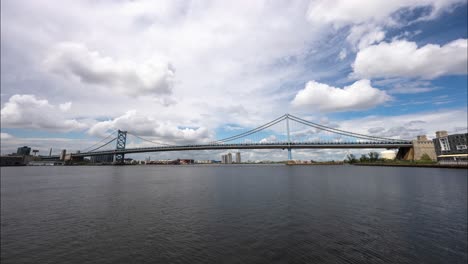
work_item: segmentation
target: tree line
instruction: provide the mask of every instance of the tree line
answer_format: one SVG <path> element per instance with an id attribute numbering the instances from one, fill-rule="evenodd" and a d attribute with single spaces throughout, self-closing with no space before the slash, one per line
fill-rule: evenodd
<path id="1" fill-rule="evenodd" d="M 360 158 L 359 159 L 353 154 L 348 154 L 347 157 L 346 162 L 351 163 L 349 164 L 360 162 L 373 162 L 379 160 L 380 156 L 381 155 L 377 152 L 370 152 L 367 154 L 362 154 Z"/>
<path id="2" fill-rule="evenodd" d="M 345 161 L 346 162 L 351 164 L 359 162 L 375 162 L 381 160 L 380 155 L 378 152 L 370 152 L 367 154 L 362 154 L 360 158 L 359 159 L 353 154 L 348 154 Z M 432 161 L 432 160 L 428 154 L 424 153 L 419 160 L 424 162 L 428 162 Z"/>

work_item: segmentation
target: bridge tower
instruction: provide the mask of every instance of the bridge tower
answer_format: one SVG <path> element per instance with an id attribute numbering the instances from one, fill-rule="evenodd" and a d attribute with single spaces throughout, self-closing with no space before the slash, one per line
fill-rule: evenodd
<path id="1" fill-rule="evenodd" d="M 116 150 L 124 150 L 126 145 L 126 143 L 127 131 L 124 131 L 118 130 L 118 134 L 116 142 Z M 124 162 L 124 155 L 123 153 L 121 154 L 115 154 L 114 158 L 114 162 L 118 164 L 123 164 Z"/>
<path id="2" fill-rule="evenodd" d="M 289 119 L 289 114 L 286 114 L 286 120 L 287 136 L 288 142 L 287 142 L 289 146 L 291 144 L 290 137 Z M 288 149 L 288 160 L 292 160 L 292 154 L 290 146 Z"/>

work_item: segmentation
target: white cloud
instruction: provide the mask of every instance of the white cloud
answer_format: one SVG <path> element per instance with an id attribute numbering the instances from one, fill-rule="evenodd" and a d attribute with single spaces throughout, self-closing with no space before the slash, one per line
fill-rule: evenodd
<path id="1" fill-rule="evenodd" d="M 353 64 L 354 76 L 358 78 L 378 78 L 401 77 L 417 77 L 425 79 L 433 79 L 444 75 L 463 74 L 467 73 L 468 56 L 466 51 L 468 47 L 467 39 L 459 39 L 441 46 L 433 44 L 429 44 L 419 48 L 415 42 L 400 40 L 389 43 L 383 42 L 377 45 L 373 45 L 359 51 Z"/>
<path id="2" fill-rule="evenodd" d="M 360 50 L 369 46 L 375 43 L 379 43 L 381 41 L 385 38 L 385 32 L 383 32 L 382 28 L 371 24 L 364 24 L 362 25 L 354 26 L 350 29 L 350 33 L 347 37 L 347 41 L 352 45 L 354 49 Z"/>
<path id="3" fill-rule="evenodd" d="M 54 131 L 64 131 L 81 130 L 87 127 L 87 125 L 74 119 L 66 119 L 61 110 L 63 107 L 51 105 L 46 99 L 39 99 L 32 95 L 13 95 L 5 104 L 1 111 L 1 121 L 2 127 L 11 128 L 23 128 L 40 129 Z"/>
<path id="4" fill-rule="evenodd" d="M 224 128 L 223 129 L 227 131 L 231 131 L 242 130 L 246 129 L 244 127 L 233 125 L 226 125 L 222 127 Z"/>
<path id="5" fill-rule="evenodd" d="M 67 103 L 59 104 L 59 106 L 60 110 L 65 111 L 69 111 L 72 105 L 72 102 L 65 102 Z"/>
<path id="6" fill-rule="evenodd" d="M 166 95 L 171 93 L 173 85 L 175 72 L 174 68 L 168 63 L 164 63 L 159 61 L 152 61 L 141 64 L 125 61 L 120 61 L 104 55 L 96 51 L 91 51 L 84 44 L 69 42 L 64 42 L 56 45 L 49 53 L 44 63 L 45 68 L 52 72 L 59 74 L 65 77 L 76 77 L 84 83 L 100 85 L 110 92 L 117 91 L 131 96 L 148 95 Z"/>
<path id="7" fill-rule="evenodd" d="M 66 101 L 73 97 L 72 112 L 91 117 L 116 116 L 129 109 L 136 109 L 140 112 L 164 112 L 163 119 L 174 120 L 184 113 L 184 118 L 196 119 L 200 115 L 212 115 L 217 122 L 226 120 L 224 113 L 216 112 L 219 107 L 234 104 L 240 104 L 255 116 L 262 117 L 284 113 L 281 108 L 272 113 L 270 106 L 286 99 L 290 94 L 276 92 L 287 81 L 304 76 L 304 71 L 313 69 L 309 63 L 305 69 L 303 62 L 309 51 L 316 47 L 315 40 L 321 38 L 321 29 L 310 25 L 304 13 L 309 1 L 303 0 L 294 3 L 263 1 L 196 2 L 174 1 L 104 1 L 100 2 L 72 1 L 63 1 L 56 3 L 52 1 L 32 2 L 19 0 L 7 3 L 2 12 L 2 43 L 2 49 L 10 47 L 19 53 L 1 52 L 10 54 L 9 64 L 15 64 L 19 57 L 27 61 L 27 72 L 19 65 L 16 70 L 8 66 L 9 76 L 29 76 L 31 68 L 37 71 L 37 79 L 43 82 L 41 94 L 48 98 L 58 94 Z M 331 72 L 318 68 L 310 78 L 316 78 Z M 146 71 L 150 64 L 156 64 L 157 69 Z M 135 79 L 149 80 L 143 86 L 140 81 Z M 152 96 L 157 102 L 148 100 L 148 95 Z M 175 74 L 168 62 L 176 68 Z M 32 32 L 30 28 L 41 28 Z M 14 88 L 6 87 L 10 93 Z M 51 70 L 56 74 L 48 74 Z"/>
<path id="8" fill-rule="evenodd" d="M 292 102 L 292 106 L 300 108 L 304 108 L 329 112 L 352 110 L 368 109 L 384 103 L 392 99 L 385 91 L 382 91 L 373 87 L 372 86 L 369 80 L 359 80 L 352 84 L 353 85 L 346 86 L 342 89 L 313 81 L 309 81 L 306 85 L 306 87 L 298 92 Z"/>
<path id="9" fill-rule="evenodd" d="M 275 135 L 271 135 L 267 137 L 260 140 L 259 143 L 264 143 L 275 142 L 277 141 L 277 137 Z"/>
<path id="10" fill-rule="evenodd" d="M 296 1 L 292 2 L 272 1 L 153 1 L 149 0 L 133 1 L 31 1 L 2 1 L 2 92 L 8 97 L 15 94 L 36 94 L 49 99 L 57 116 L 57 123 L 79 117 L 98 119 L 117 117 L 109 121 L 97 122 L 93 128 L 99 135 L 108 128 L 120 128 L 127 124 L 130 131 L 134 124 L 142 134 L 152 135 L 156 140 L 170 141 L 185 130 L 187 135 L 181 137 L 190 138 L 189 133 L 203 133 L 198 127 L 213 131 L 227 123 L 246 128 L 261 124 L 288 111 L 290 98 L 295 95 L 297 84 L 310 80 L 337 79 L 350 68 L 346 61 L 338 61 L 340 50 L 342 59 L 351 59 L 354 45 L 363 47 L 380 42 L 389 24 L 398 22 L 398 9 L 421 7 L 427 4 L 434 8 L 426 18 L 445 10 L 455 1 L 442 1 L 428 0 L 353 2 L 346 8 L 348 1 Z M 341 45 L 347 31 L 375 24 L 345 47 Z M 118 118 L 129 109 L 135 109 L 138 122 Z M 346 27 L 331 32 L 326 24 Z M 310 3 L 312 12 L 313 18 L 308 18 L 305 11 Z M 44 74 L 43 65 L 57 74 Z M 160 136 L 167 129 L 169 136 Z M 177 68 L 176 75 L 169 62 Z M 327 15 L 331 19 L 321 19 Z"/>
<path id="11" fill-rule="evenodd" d="M 430 82 L 426 81 L 417 81 L 409 82 L 399 81 L 399 82 L 395 84 L 390 88 L 388 92 L 391 94 L 411 94 L 424 93 L 432 91 L 438 89 L 437 87 L 432 86 Z"/>
<path id="12" fill-rule="evenodd" d="M 415 139 L 417 135 L 426 135 L 430 138 L 435 138 L 435 131 L 446 130 L 450 133 L 459 133 L 466 132 L 468 118 L 466 109 L 456 109 L 454 110 L 440 110 L 432 112 L 426 112 L 402 115 L 388 116 L 370 116 L 362 118 L 349 120 L 345 120 L 338 122 L 340 125 L 340 129 L 364 134 L 405 139 Z"/>
<path id="13" fill-rule="evenodd" d="M 308 12 L 308 19 L 313 23 L 323 24 L 324 23 L 331 24 L 337 28 L 352 24 L 359 24 L 367 22 L 381 23 L 397 23 L 391 17 L 396 11 L 403 9 L 414 9 L 420 7 L 431 7 L 431 12 L 420 19 L 430 19 L 435 17 L 455 4 L 465 2 L 462 0 L 394 0 L 390 1 L 386 0 L 337 0 L 333 1 L 327 0 L 310 1 Z"/>
<path id="14" fill-rule="evenodd" d="M 3 140 L 12 139 L 13 137 L 12 135 L 7 133 L 1 132 L 0 134 L 0 138 L 3 142 Z"/>
<path id="15" fill-rule="evenodd" d="M 346 49 L 342 49 L 339 54 L 339 58 L 340 60 L 344 60 L 347 56 L 347 52 Z"/>
<path id="16" fill-rule="evenodd" d="M 107 135 L 109 130 L 123 130 L 139 136 L 145 136 L 160 143 L 171 144 L 201 143 L 206 142 L 213 141 L 214 138 L 212 133 L 206 127 L 198 127 L 194 128 L 190 127 L 183 127 L 170 123 L 162 122 L 155 117 L 141 114 L 134 110 L 127 112 L 123 115 L 115 118 L 111 120 L 99 122 L 95 124 L 89 129 L 88 133 L 92 135 L 103 136 Z"/>

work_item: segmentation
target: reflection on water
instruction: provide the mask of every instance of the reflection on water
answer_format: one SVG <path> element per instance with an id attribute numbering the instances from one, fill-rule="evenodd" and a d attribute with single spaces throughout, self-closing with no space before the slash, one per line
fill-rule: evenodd
<path id="1" fill-rule="evenodd" d="M 467 172 L 463 170 L 441 169 L 343 166 L 263 166 L 144 166 L 122 167 L 40 167 L 1 168 L 1 263 L 467 263 Z"/>

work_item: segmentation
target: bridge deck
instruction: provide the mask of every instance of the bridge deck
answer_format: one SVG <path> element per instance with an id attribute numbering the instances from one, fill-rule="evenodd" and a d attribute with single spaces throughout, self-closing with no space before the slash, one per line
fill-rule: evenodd
<path id="1" fill-rule="evenodd" d="M 287 148 L 296 149 L 340 149 L 361 148 L 365 149 L 376 148 L 385 148 L 387 149 L 405 147 L 411 147 L 412 143 L 408 141 L 397 141 L 393 142 L 370 142 L 348 143 L 263 143 L 241 144 L 212 144 L 192 145 L 170 146 L 139 148 L 131 148 L 120 150 L 111 150 L 91 152 L 75 153 L 72 154 L 73 157 L 79 157 L 103 155 L 116 154 L 126 154 L 137 153 L 154 152 L 177 151 L 202 150 L 242 149 L 289 149 Z"/>

